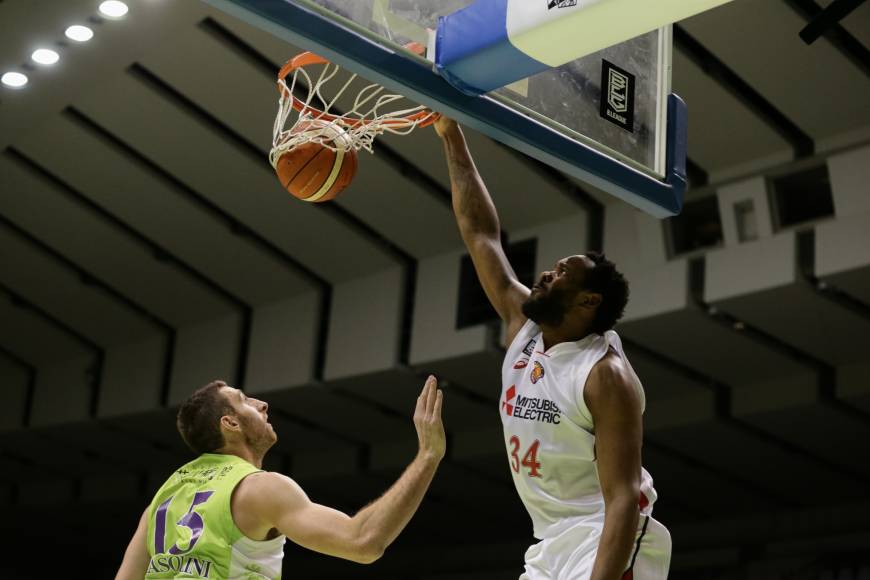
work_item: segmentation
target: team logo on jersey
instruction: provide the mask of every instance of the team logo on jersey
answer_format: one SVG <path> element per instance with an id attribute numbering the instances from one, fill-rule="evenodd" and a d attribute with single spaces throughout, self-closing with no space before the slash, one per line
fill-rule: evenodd
<path id="1" fill-rule="evenodd" d="M 513 368 L 516 369 L 521 369 L 525 368 L 528 364 L 528 359 L 523 358 L 519 360 L 514 364 Z"/>
<path id="2" fill-rule="evenodd" d="M 514 384 L 506 391 L 505 399 L 502 403 L 503 408 L 508 416 L 512 416 L 514 408 L 512 402 L 516 395 L 516 388 Z"/>
<path id="3" fill-rule="evenodd" d="M 512 385 L 506 392 L 504 401 L 502 401 L 502 408 L 507 415 L 518 419 L 529 420 L 558 425 L 561 421 L 561 411 L 553 401 L 537 397 L 529 397 L 517 394 L 516 385 Z"/>
<path id="4" fill-rule="evenodd" d="M 538 382 L 544 376 L 545 372 L 543 367 L 539 361 L 535 361 L 533 367 L 530 377 L 531 382 L 534 384 Z"/>
<path id="5" fill-rule="evenodd" d="M 535 339 L 531 339 L 524 347 L 522 352 L 528 356 L 530 356 L 533 354 L 536 341 Z"/>

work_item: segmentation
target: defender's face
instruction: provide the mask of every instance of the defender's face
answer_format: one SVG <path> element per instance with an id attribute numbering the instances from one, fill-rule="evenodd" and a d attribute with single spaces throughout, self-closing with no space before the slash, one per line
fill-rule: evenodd
<path id="1" fill-rule="evenodd" d="M 239 389 L 233 387 L 225 386 L 222 390 L 233 408 L 242 427 L 242 431 L 248 441 L 255 444 L 271 444 L 277 441 L 277 435 L 268 420 L 268 404 L 255 398 L 247 396 Z"/>

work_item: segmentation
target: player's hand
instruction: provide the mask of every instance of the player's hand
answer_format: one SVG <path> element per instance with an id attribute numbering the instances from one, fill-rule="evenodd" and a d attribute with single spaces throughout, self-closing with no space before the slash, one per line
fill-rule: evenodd
<path id="1" fill-rule="evenodd" d="M 413 420 L 418 434 L 419 452 L 427 458 L 439 461 L 444 457 L 446 450 L 446 438 L 441 416 L 443 393 L 437 386 L 436 378 L 430 375 L 427 380 L 417 401 Z"/>
<path id="2" fill-rule="evenodd" d="M 444 138 L 447 133 L 454 130 L 458 128 L 458 124 L 453 120 L 443 115 L 434 123 L 434 127 L 439 137 Z"/>

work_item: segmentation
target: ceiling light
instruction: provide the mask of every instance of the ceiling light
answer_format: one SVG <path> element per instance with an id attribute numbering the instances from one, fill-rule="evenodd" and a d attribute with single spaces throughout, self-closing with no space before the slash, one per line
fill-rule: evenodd
<path id="1" fill-rule="evenodd" d="M 16 88 L 20 88 L 27 84 L 28 80 L 27 76 L 21 73 L 15 72 L 6 72 L 0 78 L 0 82 L 9 87 Z"/>
<path id="2" fill-rule="evenodd" d="M 66 28 L 65 35 L 69 38 L 78 42 L 85 42 L 91 39 L 94 34 L 90 28 L 80 25 L 74 25 Z"/>
<path id="3" fill-rule="evenodd" d="M 40 48 L 33 52 L 31 56 L 32 60 L 37 63 L 43 65 L 52 65 L 59 61 L 59 55 L 56 51 L 44 48 Z"/>
<path id="4" fill-rule="evenodd" d="M 125 3 L 117 0 L 106 0 L 100 4 L 99 9 L 100 13 L 111 18 L 120 18 L 127 14 L 128 8 Z"/>

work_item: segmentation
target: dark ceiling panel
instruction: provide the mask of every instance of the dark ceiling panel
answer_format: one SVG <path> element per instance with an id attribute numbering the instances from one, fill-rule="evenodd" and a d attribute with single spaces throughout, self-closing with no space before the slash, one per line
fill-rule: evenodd
<path id="1" fill-rule="evenodd" d="M 155 252 L 153 246 L 132 236 L 122 228 L 106 221 L 101 215 L 79 202 L 78 193 L 35 169 L 29 164 L 7 154 L 0 159 L 0 167 L 7 187 L 0 188 L 0 213 L 23 229 L 40 238 L 48 245 L 104 279 L 133 300 L 145 305 L 159 316 L 174 323 L 200 320 L 228 311 L 225 301 Z"/>
<path id="2" fill-rule="evenodd" d="M 295 271 L 243 238 L 234 234 L 227 223 L 204 211 L 165 180 L 89 127 L 67 115 L 38 134 L 32 134 L 22 148 L 25 153 L 37 158 L 63 180 L 108 211 L 164 247 L 171 248 L 174 254 L 249 303 L 256 304 L 311 290 L 311 284 Z M 60 142 L 63 146 L 50 146 Z"/>
<path id="3" fill-rule="evenodd" d="M 843 57 L 823 38 L 808 47 L 797 35 L 806 23 L 785 1 L 736 0 L 713 11 L 700 14 L 681 23 L 685 29 L 771 102 L 800 128 L 816 140 L 851 131 L 855 126 L 866 126 L 870 121 L 870 109 L 866 105 L 870 91 L 870 77 Z M 735 42 L 735 30 L 740 30 L 740 42 Z"/>
<path id="4" fill-rule="evenodd" d="M 138 76 L 124 75 L 100 94 L 76 104 L 77 109 L 122 139 L 135 145 L 139 151 L 240 219 L 324 278 L 334 281 L 350 278 L 395 263 L 380 248 L 310 204 L 288 202 L 264 155 L 254 156 L 240 145 L 235 135 L 226 133 L 222 127 L 192 116 Z M 135 110 L 119 108 L 115 102 L 123 96 L 137 100 Z M 311 243 L 316 239 L 330 239 L 330 244 Z M 150 123 L 151 118 L 162 120 L 159 124 Z"/>
<path id="5" fill-rule="evenodd" d="M 84 283 L 75 273 L 61 267 L 52 259 L 22 238 L 0 225 L 0 260 L 4 265 L 0 273 L 0 280 L 70 325 L 104 346 L 118 343 L 131 342 L 164 329 L 106 293 Z"/>

